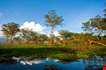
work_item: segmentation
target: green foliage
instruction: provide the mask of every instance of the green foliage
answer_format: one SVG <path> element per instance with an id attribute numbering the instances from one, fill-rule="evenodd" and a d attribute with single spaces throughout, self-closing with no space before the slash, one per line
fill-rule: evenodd
<path id="1" fill-rule="evenodd" d="M 74 34 L 74 33 L 64 30 L 62 30 L 59 32 L 64 39 L 70 39 Z"/>
<path id="2" fill-rule="evenodd" d="M 96 16 L 96 17 L 90 19 L 86 22 L 82 23 L 83 25 L 82 29 L 83 27 L 84 31 L 90 32 L 89 33 L 95 34 L 99 36 L 102 36 L 100 35 L 105 34 L 106 36 L 105 31 L 106 33 L 106 18 L 104 18 L 100 16 Z"/>
<path id="3" fill-rule="evenodd" d="M 22 33 L 22 37 L 20 38 L 24 38 L 23 39 L 28 41 L 32 41 L 36 40 L 39 35 L 37 32 L 34 32 L 30 30 L 21 29 L 20 32 Z"/>
<path id="4" fill-rule="evenodd" d="M 52 27 L 56 27 L 55 26 L 60 24 L 63 20 L 61 16 L 58 16 L 54 10 L 50 10 L 47 15 L 45 15 L 46 22 L 49 23 L 47 25 Z"/>
<path id="5" fill-rule="evenodd" d="M 19 25 L 13 22 L 10 23 L 6 24 L 3 24 L 2 26 L 2 30 L 5 35 L 8 39 L 13 40 L 13 36 L 19 31 L 19 27 L 18 29 Z"/>
<path id="6" fill-rule="evenodd" d="M 75 60 L 77 57 L 75 53 L 75 50 L 72 49 L 68 47 L 64 46 L 55 46 L 43 45 L 29 44 L 24 45 L 26 44 L 19 44 L 21 45 L 17 44 L 18 45 L 14 44 L 0 44 L 0 53 L 1 53 L 0 57 L 4 57 L 5 59 L 5 56 L 12 57 L 12 56 L 23 57 L 27 57 L 31 59 L 40 58 L 46 58 L 46 57 L 59 59 L 62 60 Z"/>
<path id="7" fill-rule="evenodd" d="M 63 20 L 62 16 L 58 16 L 54 10 L 50 10 L 46 16 L 45 14 L 45 19 L 48 24 L 47 25 L 51 27 L 51 33 L 55 32 L 54 31 L 54 27 L 55 29 L 56 25 L 60 25 L 60 24 Z"/>
<path id="8" fill-rule="evenodd" d="M 104 56 L 102 57 L 106 56 L 106 52 L 105 49 L 106 51 L 106 46 L 92 46 L 94 47 L 90 48 L 94 54 L 100 56 Z"/>

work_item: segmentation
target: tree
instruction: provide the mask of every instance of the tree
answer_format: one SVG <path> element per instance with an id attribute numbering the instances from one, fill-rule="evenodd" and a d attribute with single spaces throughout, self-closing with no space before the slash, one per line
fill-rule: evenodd
<path id="1" fill-rule="evenodd" d="M 34 32 L 31 30 L 27 30 L 29 29 L 25 30 L 27 29 L 22 29 L 20 30 L 21 34 L 20 37 L 22 38 L 20 39 L 24 41 L 24 43 L 28 43 L 26 42 L 31 43 L 33 43 L 40 44 L 38 43 L 43 44 L 45 40 L 46 42 L 48 38 L 45 34 L 36 33 L 38 32 Z"/>
<path id="2" fill-rule="evenodd" d="M 37 32 L 33 32 L 33 31 L 26 29 L 28 30 L 24 29 L 21 29 L 20 31 L 22 34 L 20 36 L 22 40 L 26 43 L 27 42 L 34 41 L 32 42 L 37 41 L 38 37 L 37 38 L 38 33 Z"/>
<path id="3" fill-rule="evenodd" d="M 8 39 L 8 40 L 12 41 L 14 36 L 19 30 L 19 25 L 13 22 L 11 22 L 7 24 L 3 24 L 2 26 L 2 30 L 4 34 Z"/>
<path id="4" fill-rule="evenodd" d="M 106 18 L 106 7 L 104 10 L 104 15 Z"/>
<path id="5" fill-rule="evenodd" d="M 102 18 L 101 16 L 97 16 L 93 18 L 92 18 L 86 22 L 81 24 L 83 24 L 83 27 L 81 28 L 85 29 L 83 30 L 88 32 L 94 34 L 95 34 L 99 36 L 103 35 L 102 34 L 106 35 L 106 18 Z"/>
<path id="6" fill-rule="evenodd" d="M 47 45 L 48 41 L 47 43 L 48 39 L 47 35 L 43 34 L 39 34 L 38 37 L 40 45 L 41 44 L 45 44 L 46 43 Z"/>
<path id="7" fill-rule="evenodd" d="M 75 34 L 66 30 L 62 30 L 59 32 L 63 38 L 64 39 L 69 39 Z"/>
<path id="8" fill-rule="evenodd" d="M 54 32 L 55 27 L 58 25 L 60 25 L 60 24 L 63 20 L 62 16 L 58 16 L 54 10 L 50 10 L 48 13 L 48 14 L 45 15 L 46 22 L 49 23 L 47 25 L 51 27 L 51 34 L 55 33 Z"/>

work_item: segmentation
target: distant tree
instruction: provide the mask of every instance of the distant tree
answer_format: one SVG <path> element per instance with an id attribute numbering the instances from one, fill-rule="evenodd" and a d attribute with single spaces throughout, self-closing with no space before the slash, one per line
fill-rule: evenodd
<path id="1" fill-rule="evenodd" d="M 47 35 L 43 34 L 39 34 L 39 36 L 38 36 L 40 44 L 42 44 L 47 43 L 48 39 Z"/>
<path id="2" fill-rule="evenodd" d="M 24 39 L 24 43 L 30 42 L 28 43 L 32 42 L 30 43 L 37 43 L 35 44 L 41 43 L 39 44 L 44 43 L 44 40 L 45 42 L 48 38 L 46 35 L 35 32 L 34 32 L 30 30 L 22 29 L 19 31 L 23 34 L 21 36 L 23 37 L 21 37 L 23 41 Z"/>
<path id="3" fill-rule="evenodd" d="M 8 39 L 8 40 L 12 41 L 14 37 L 14 36 L 19 30 L 19 25 L 13 22 L 11 22 L 7 24 L 3 24 L 2 26 L 2 30 L 4 34 Z"/>
<path id="4" fill-rule="evenodd" d="M 66 30 L 62 30 L 59 32 L 64 39 L 69 39 L 75 34 Z"/>
<path id="5" fill-rule="evenodd" d="M 25 41 L 23 42 L 34 41 L 36 40 L 37 41 L 38 36 L 37 38 L 38 33 L 36 32 L 31 31 L 31 30 L 22 29 L 19 31 L 23 34 L 21 34 L 21 39 Z"/>
<path id="6" fill-rule="evenodd" d="M 54 10 L 50 10 L 48 13 L 48 14 L 45 15 L 46 22 L 49 23 L 47 25 L 51 27 L 51 34 L 55 33 L 54 32 L 55 27 L 58 25 L 60 25 L 60 24 L 63 20 L 62 16 L 58 16 Z"/>

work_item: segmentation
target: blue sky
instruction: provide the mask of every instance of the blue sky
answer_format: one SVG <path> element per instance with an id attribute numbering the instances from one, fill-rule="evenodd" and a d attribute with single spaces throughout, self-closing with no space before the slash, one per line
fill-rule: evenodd
<path id="1" fill-rule="evenodd" d="M 62 25 L 63 26 L 58 26 L 57 29 L 58 30 L 62 29 L 67 30 L 74 32 L 82 32 L 81 25 L 82 27 L 81 23 L 89 19 L 90 18 L 95 16 L 99 14 L 99 15 L 103 15 L 104 4 L 106 1 L 104 0 L 0 0 L 0 24 L 2 24 L 10 22 L 15 22 L 19 24 L 21 24 L 25 22 L 26 21 L 35 21 L 41 24 L 42 25 L 44 25 L 46 23 L 44 19 L 44 15 L 50 10 L 56 10 L 56 11 L 59 15 L 63 16 L 64 21 Z"/>

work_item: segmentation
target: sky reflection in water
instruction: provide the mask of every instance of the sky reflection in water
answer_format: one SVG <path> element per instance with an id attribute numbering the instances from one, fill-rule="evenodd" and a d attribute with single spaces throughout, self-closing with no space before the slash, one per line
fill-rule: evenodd
<path id="1" fill-rule="evenodd" d="M 54 66 L 56 68 L 60 70 L 101 70 L 101 68 L 105 63 L 106 65 L 106 60 L 102 58 L 98 57 L 95 57 L 97 58 L 93 58 L 88 60 L 83 60 L 81 59 L 76 61 L 64 63 L 65 62 L 61 62 L 57 59 L 52 59 L 48 58 L 40 60 L 34 60 L 30 61 L 22 60 L 19 59 L 19 61 L 16 57 L 17 60 L 17 63 L 15 64 L 0 64 L 0 70 L 45 70 L 45 68 L 47 68 L 50 64 L 50 66 Z"/>

